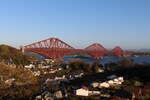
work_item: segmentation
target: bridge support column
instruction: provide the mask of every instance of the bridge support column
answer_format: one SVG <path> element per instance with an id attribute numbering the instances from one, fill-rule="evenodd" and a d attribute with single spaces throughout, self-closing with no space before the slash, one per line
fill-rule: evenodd
<path id="1" fill-rule="evenodd" d="M 20 48 L 22 52 L 23 54 L 24 52 L 24 46 L 21 46 Z"/>

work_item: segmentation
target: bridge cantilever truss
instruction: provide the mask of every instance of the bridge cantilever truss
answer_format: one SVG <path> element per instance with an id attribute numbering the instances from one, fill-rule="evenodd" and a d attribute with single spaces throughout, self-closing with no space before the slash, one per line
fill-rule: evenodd
<path id="1" fill-rule="evenodd" d="M 22 47 L 22 51 L 25 52 L 32 52 L 37 53 L 41 55 L 45 56 L 52 59 L 58 59 L 70 53 L 79 52 L 84 52 L 88 53 L 98 59 L 99 58 L 106 54 L 111 53 L 115 54 L 117 56 L 123 56 L 123 50 L 119 47 L 114 48 L 112 51 L 108 51 L 108 50 L 98 43 L 95 43 L 89 46 L 84 49 L 76 49 L 73 47 L 64 42 L 57 38 L 51 38 L 44 40 L 34 43 L 27 45 Z"/>

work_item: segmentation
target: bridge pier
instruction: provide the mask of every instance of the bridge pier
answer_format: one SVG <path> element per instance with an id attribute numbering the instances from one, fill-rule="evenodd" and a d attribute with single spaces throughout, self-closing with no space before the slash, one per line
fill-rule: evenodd
<path id="1" fill-rule="evenodd" d="M 24 46 L 20 46 L 20 50 L 21 50 L 23 54 L 25 52 L 24 48 L 25 50 Z"/>

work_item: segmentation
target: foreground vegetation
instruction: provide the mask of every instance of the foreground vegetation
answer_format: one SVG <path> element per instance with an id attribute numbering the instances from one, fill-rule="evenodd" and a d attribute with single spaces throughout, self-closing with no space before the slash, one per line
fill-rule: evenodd
<path id="1" fill-rule="evenodd" d="M 18 99 L 19 100 L 28 99 L 34 95 L 36 93 L 40 91 L 40 87 L 39 86 L 38 78 L 34 76 L 31 72 L 32 71 L 27 70 L 23 68 L 14 68 L 4 64 L 0 64 L 0 100 L 2 99 L 3 100 L 14 100 Z"/>

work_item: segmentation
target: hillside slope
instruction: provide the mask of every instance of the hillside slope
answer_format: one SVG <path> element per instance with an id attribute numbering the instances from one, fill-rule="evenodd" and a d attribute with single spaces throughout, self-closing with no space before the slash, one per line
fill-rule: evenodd
<path id="1" fill-rule="evenodd" d="M 23 54 L 20 50 L 19 50 L 10 46 L 6 45 L 0 45 L 0 61 L 2 61 L 7 64 L 23 65 L 26 65 L 30 63 L 30 62 L 34 59 L 28 56 L 24 55 Z"/>

